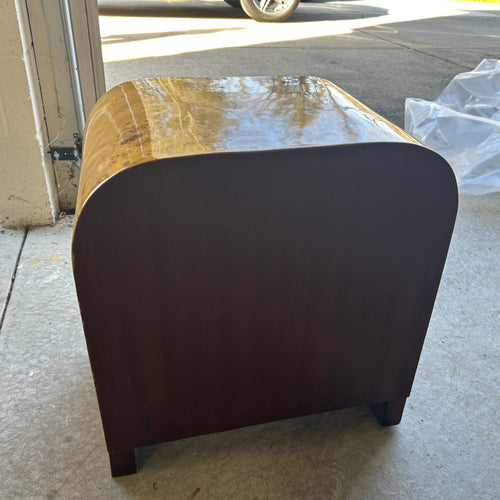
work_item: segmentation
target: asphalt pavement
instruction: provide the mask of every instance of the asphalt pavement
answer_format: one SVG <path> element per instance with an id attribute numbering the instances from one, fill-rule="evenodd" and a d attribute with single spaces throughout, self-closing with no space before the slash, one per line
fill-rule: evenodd
<path id="1" fill-rule="evenodd" d="M 100 20 L 107 87 L 132 79 L 155 76 L 209 76 L 213 77 L 251 75 L 313 75 L 328 79 L 395 124 L 403 127 L 405 99 L 411 96 L 433 101 L 456 74 L 472 69 L 485 58 L 500 59 L 500 5 L 446 0 L 427 1 L 393 0 L 374 0 L 314 1 L 301 3 L 292 18 L 283 23 L 258 23 L 246 17 L 243 12 L 228 5 L 222 0 L 193 0 L 175 1 L 153 0 L 100 0 Z"/>

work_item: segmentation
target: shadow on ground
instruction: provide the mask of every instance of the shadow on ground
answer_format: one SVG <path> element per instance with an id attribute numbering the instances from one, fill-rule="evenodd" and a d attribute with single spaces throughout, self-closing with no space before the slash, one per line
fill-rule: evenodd
<path id="1" fill-rule="evenodd" d="M 248 19 L 247 15 L 241 10 L 230 6 L 222 0 L 218 1 L 207 0 L 206 2 L 195 0 L 164 2 L 128 2 L 121 0 L 100 0 L 99 5 L 99 15 L 112 16 L 182 18 L 191 18 L 242 19 Z M 348 5 L 352 0 L 337 1 L 321 0 L 315 0 L 303 3 L 308 9 L 302 9 L 300 4 L 292 17 L 285 22 L 289 23 L 308 22 L 319 20 L 351 20 L 383 16 L 388 13 L 387 9 L 377 7 L 360 5 Z"/>

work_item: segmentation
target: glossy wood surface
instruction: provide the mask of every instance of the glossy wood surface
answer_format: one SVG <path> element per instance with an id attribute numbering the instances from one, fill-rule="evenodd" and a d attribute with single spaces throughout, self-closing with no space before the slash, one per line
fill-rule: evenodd
<path id="1" fill-rule="evenodd" d="M 413 141 L 327 82 L 311 78 L 286 78 L 278 93 L 278 78 L 218 79 L 163 79 L 133 82 L 115 89 L 97 105 L 87 127 L 78 218 L 73 241 L 74 274 L 107 445 L 115 476 L 134 471 L 133 450 L 139 446 L 269 421 L 364 404 L 373 404 L 383 425 L 397 424 L 410 391 L 449 245 L 457 207 L 456 182 L 445 160 Z M 227 99 L 228 89 L 239 89 Z"/>
<path id="2" fill-rule="evenodd" d="M 381 142 L 416 142 L 409 135 L 374 113 L 330 82 L 316 77 L 229 77 L 220 79 L 200 78 L 170 78 L 145 79 L 126 82 L 113 88 L 102 97 L 89 116 L 86 127 L 84 164 L 77 204 L 77 215 L 92 192 L 103 182 L 115 174 L 136 165 L 167 158 L 221 152 L 260 151 L 289 148 Z"/>

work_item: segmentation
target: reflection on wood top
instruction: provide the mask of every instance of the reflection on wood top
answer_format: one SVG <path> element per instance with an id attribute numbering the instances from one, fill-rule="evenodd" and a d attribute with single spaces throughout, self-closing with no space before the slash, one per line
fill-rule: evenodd
<path id="1" fill-rule="evenodd" d="M 196 78 L 165 77 L 136 80 L 120 84 L 109 91 L 97 102 L 88 119 L 84 139 L 84 150 L 77 207 L 77 217 L 92 192 L 108 178 L 125 169 L 148 162 L 174 157 L 223 152 L 259 151 L 374 142 L 416 142 L 412 137 L 374 113 L 330 82 L 316 77 L 254 77 Z"/>

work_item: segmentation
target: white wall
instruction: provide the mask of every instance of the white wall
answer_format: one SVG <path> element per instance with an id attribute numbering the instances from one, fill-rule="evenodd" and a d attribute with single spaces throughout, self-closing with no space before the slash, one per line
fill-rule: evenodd
<path id="1" fill-rule="evenodd" d="M 53 222 L 58 212 L 58 207 L 52 162 L 44 150 L 48 143 L 43 118 L 43 112 L 38 82 L 34 65 L 31 40 L 26 38 L 30 29 L 25 29 L 27 22 L 26 3 L 21 0 L 0 0 L 0 198 L 0 219 L 3 227 L 19 227 L 49 224 Z"/>

